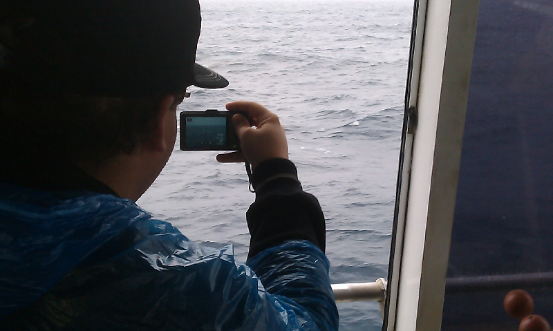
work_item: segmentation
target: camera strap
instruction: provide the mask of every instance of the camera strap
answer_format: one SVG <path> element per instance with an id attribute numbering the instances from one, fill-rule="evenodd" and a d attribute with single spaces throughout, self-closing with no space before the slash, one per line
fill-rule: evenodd
<path id="1" fill-rule="evenodd" d="M 263 182 L 257 184 L 257 189 L 253 189 L 252 178 L 252 171 L 250 163 L 247 161 L 245 161 L 245 166 L 249 181 L 249 191 L 253 193 L 255 193 L 261 189 L 267 183 L 277 179 L 283 178 L 287 178 L 295 181 L 301 185 L 301 183 L 297 177 L 296 175 L 287 173 L 280 173 L 265 179 Z"/>
<path id="2" fill-rule="evenodd" d="M 256 192 L 253 188 L 252 181 L 252 171 L 250 163 L 246 160 L 245 163 L 246 172 L 248 176 L 249 186 L 249 190 L 251 193 L 255 193 Z"/>

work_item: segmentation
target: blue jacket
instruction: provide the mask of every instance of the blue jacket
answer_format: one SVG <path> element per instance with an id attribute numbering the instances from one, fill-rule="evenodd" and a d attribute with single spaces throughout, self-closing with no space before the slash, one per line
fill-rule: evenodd
<path id="1" fill-rule="evenodd" d="M 37 329 L 46 330 L 337 330 L 338 316 L 328 276 L 329 263 L 325 255 L 316 245 L 306 240 L 289 240 L 263 249 L 248 259 L 246 265 L 234 261 L 232 246 L 216 249 L 201 246 L 189 240 L 170 224 L 156 219 L 132 202 L 112 195 L 87 192 L 49 192 L 0 183 L 0 324 L 3 330 Z"/>

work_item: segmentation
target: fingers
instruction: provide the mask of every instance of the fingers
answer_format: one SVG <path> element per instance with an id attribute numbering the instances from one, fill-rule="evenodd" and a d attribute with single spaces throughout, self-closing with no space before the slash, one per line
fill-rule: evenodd
<path id="1" fill-rule="evenodd" d="M 252 128 L 251 127 L 250 122 L 243 116 L 241 114 L 237 114 L 232 117 L 232 119 L 233 125 L 235 129 L 236 133 L 239 138 L 244 135 L 245 131 Z"/>
<path id="2" fill-rule="evenodd" d="M 235 163 L 244 162 L 245 160 L 244 155 L 239 151 L 235 151 L 237 152 L 233 152 L 224 154 L 218 154 L 216 157 L 217 161 L 221 163 Z"/>
<path id="3" fill-rule="evenodd" d="M 264 112 L 269 112 L 265 107 L 257 103 L 248 101 L 236 101 L 228 103 L 226 105 L 227 110 L 232 111 L 242 111 L 246 112 L 250 115 L 258 115 Z"/>
<path id="4" fill-rule="evenodd" d="M 226 108 L 230 111 L 239 111 L 247 113 L 250 119 L 252 125 L 257 126 L 261 122 L 269 118 L 274 117 L 278 118 L 275 114 L 271 112 L 266 108 L 258 103 L 246 101 L 237 101 L 226 104 Z"/>
<path id="5" fill-rule="evenodd" d="M 250 120 L 240 114 L 234 115 L 232 119 L 237 134 L 240 141 L 241 151 L 238 153 L 220 154 L 216 157 L 219 162 L 242 162 L 247 159 L 253 169 L 260 163 L 266 160 L 277 158 L 288 158 L 288 148 L 284 129 L 280 123 L 278 116 L 259 104 L 253 102 L 241 101 L 227 103 L 226 108 L 230 111 L 237 111 L 246 113 Z"/>

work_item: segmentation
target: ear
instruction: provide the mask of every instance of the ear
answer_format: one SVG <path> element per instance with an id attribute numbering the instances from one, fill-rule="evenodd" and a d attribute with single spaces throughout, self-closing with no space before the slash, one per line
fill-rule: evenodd
<path id="1" fill-rule="evenodd" d="M 172 146 L 168 146 L 167 142 L 165 138 L 168 134 L 167 130 L 171 130 L 167 125 L 168 116 L 175 116 L 175 108 L 173 110 L 174 96 L 169 94 L 164 96 L 161 102 L 159 107 L 157 116 L 155 118 L 155 131 L 151 135 L 149 142 L 145 147 L 150 149 L 155 152 L 159 152 L 163 153 L 166 152 L 167 148 L 172 148 Z"/>

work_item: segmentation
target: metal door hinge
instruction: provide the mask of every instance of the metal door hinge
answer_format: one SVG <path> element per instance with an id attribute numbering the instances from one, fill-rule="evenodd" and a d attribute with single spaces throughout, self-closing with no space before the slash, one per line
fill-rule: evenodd
<path id="1" fill-rule="evenodd" d="M 407 111 L 407 133 L 410 134 L 414 133 L 415 129 L 417 125 L 418 115 L 417 108 L 415 107 L 409 107 Z"/>

